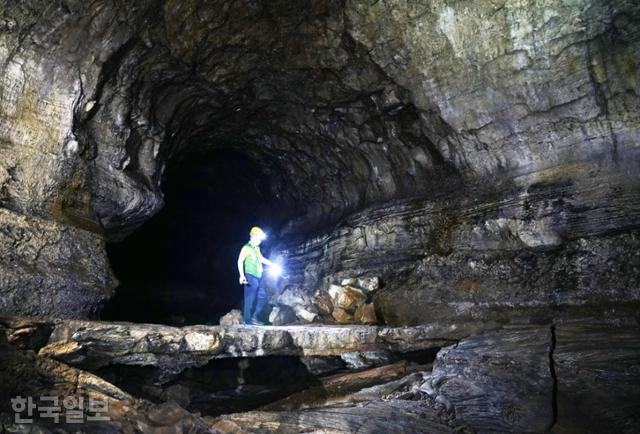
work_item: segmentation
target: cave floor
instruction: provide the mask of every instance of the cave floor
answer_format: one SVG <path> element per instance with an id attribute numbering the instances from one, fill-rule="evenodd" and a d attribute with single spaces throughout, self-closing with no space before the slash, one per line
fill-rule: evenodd
<path id="1" fill-rule="evenodd" d="M 96 397 L 108 402 L 112 424 L 99 426 L 99 432 L 264 432 L 296 433 L 300 430 L 343 433 L 358 432 L 556 432 L 565 432 L 584 418 L 585 425 L 612 423 L 624 433 L 638 424 L 634 418 L 640 401 L 637 363 L 640 344 L 637 317 L 631 316 L 612 320 L 594 317 L 573 318 L 542 324 L 496 324 L 483 323 L 431 324 L 409 327 L 346 325 L 228 326 L 197 325 L 177 327 L 156 324 L 14 317 L 0 318 L 0 355 L 3 393 L 28 392 L 37 396 L 45 389 L 48 395 Z M 600 412 L 585 413 L 575 403 L 598 401 Z M 59 425 L 56 432 L 67 432 Z"/>

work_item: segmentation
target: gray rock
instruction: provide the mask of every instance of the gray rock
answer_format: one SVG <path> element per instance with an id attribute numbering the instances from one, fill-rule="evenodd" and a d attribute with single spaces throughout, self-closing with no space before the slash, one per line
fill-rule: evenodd
<path id="1" fill-rule="evenodd" d="M 244 324 L 242 316 L 242 312 L 240 310 L 234 309 L 221 317 L 219 323 L 222 326 L 230 326 Z"/>
<path id="2" fill-rule="evenodd" d="M 557 381 L 557 421 L 554 427 L 554 432 L 562 433 L 579 431 L 586 432 L 639 432 L 640 422 L 637 417 L 640 411 L 640 328 L 634 318 L 618 318 L 615 322 L 595 318 L 588 321 L 571 320 L 559 323 L 555 328 L 555 347 L 553 353 L 553 371 Z"/>
<path id="3" fill-rule="evenodd" d="M 434 364 L 431 382 L 436 392 L 436 403 L 440 403 L 446 410 L 455 413 L 455 424 L 469 427 L 477 432 L 546 432 L 554 423 L 554 380 L 549 364 L 549 355 L 553 347 L 551 327 L 510 327 L 493 333 L 465 339 L 454 346 L 440 351 Z"/>
<path id="4" fill-rule="evenodd" d="M 272 310 L 269 316 L 269 322 L 273 325 L 279 326 L 294 323 L 298 320 L 296 313 L 290 306 L 280 305 L 282 306 L 275 306 Z"/>
<path id="5" fill-rule="evenodd" d="M 354 369 L 371 368 L 369 367 L 378 366 L 391 363 L 393 359 L 392 355 L 384 351 L 370 351 L 360 352 L 354 351 L 356 352 L 347 352 L 340 355 L 341 359 L 346 363 L 349 368 Z"/>
<path id="6" fill-rule="evenodd" d="M 470 428 L 475 432 L 617 432 L 636 432 L 640 426 L 636 416 L 639 410 L 640 374 L 636 368 L 640 355 L 640 329 L 634 317 L 619 317 L 614 319 L 588 318 L 562 320 L 558 324 L 546 326 L 512 326 L 490 333 L 461 340 L 457 345 L 442 350 L 438 353 L 432 375 L 419 389 L 451 414 L 453 425 Z"/>
<path id="7" fill-rule="evenodd" d="M 287 326 L 186 326 L 182 328 L 150 324 L 114 323 L 97 321 L 55 320 L 48 322 L 33 322 L 34 326 L 27 329 L 28 320 L 0 319 L 0 324 L 5 324 L 8 335 L 16 335 L 16 329 L 23 330 L 23 341 L 28 339 L 27 333 L 38 333 L 38 329 L 47 326 L 52 330 L 46 345 L 38 349 L 38 355 L 52 358 L 78 367 L 93 370 L 110 365 L 155 366 L 163 373 L 160 379 L 164 381 L 190 367 L 203 366 L 212 359 L 282 355 L 309 356 L 337 356 L 354 351 L 380 358 L 383 351 L 407 352 L 439 347 L 448 344 L 475 329 L 473 324 L 461 325 L 455 328 L 434 326 L 423 326 L 412 328 L 398 328 L 363 326 L 295 325 Z"/>
<path id="8" fill-rule="evenodd" d="M 328 374 L 344 368 L 345 364 L 341 358 L 342 357 L 301 357 L 302 362 L 310 373 L 313 375 L 319 376 Z"/>
<path id="9" fill-rule="evenodd" d="M 34 217 L 28 217 L 0 208 L 0 248 L 5 252 L 0 258 L 0 314 L 13 314 L 52 316 L 68 318 L 96 317 L 104 302 L 112 295 L 117 282 L 109 266 L 102 237 L 98 234 L 52 221 Z"/>

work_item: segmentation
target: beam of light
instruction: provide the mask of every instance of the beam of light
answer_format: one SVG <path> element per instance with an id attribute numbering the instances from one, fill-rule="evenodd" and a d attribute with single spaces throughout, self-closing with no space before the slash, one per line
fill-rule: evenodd
<path id="1" fill-rule="evenodd" d="M 272 264 L 274 265 L 269 266 L 267 271 L 271 277 L 279 277 L 281 274 L 282 276 L 283 268 L 280 264 L 276 263 Z"/>

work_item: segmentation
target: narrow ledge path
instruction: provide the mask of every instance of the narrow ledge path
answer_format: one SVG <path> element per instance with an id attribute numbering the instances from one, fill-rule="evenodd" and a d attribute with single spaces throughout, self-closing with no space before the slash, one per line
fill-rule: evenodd
<path id="1" fill-rule="evenodd" d="M 476 331 L 477 325 L 424 325 L 412 327 L 397 327 L 350 325 L 226 326 L 214 326 L 198 325 L 179 327 L 151 324 L 73 320 L 47 320 L 31 318 L 5 318 L 0 320 L 6 331 L 8 341 L 37 351 L 40 356 L 48 357 L 76 367 L 91 370 L 112 364 L 146 366 L 155 366 L 168 373 L 175 374 L 193 366 L 201 366 L 213 359 L 244 357 L 283 356 L 337 356 L 353 352 L 386 351 L 403 353 L 447 346 Z"/>

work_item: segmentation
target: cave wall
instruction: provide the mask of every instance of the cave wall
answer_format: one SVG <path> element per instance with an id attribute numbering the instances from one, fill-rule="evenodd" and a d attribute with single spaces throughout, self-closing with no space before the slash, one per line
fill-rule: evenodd
<path id="1" fill-rule="evenodd" d="M 375 299 L 379 315 L 386 323 L 397 325 L 449 320 L 504 321 L 523 319 L 548 320 L 562 312 L 598 315 L 601 311 L 636 310 L 640 295 L 640 257 L 638 253 L 638 177 L 624 176 L 576 180 L 565 178 L 515 188 L 508 195 L 484 190 L 471 190 L 461 197 L 403 201 L 363 211 L 347 219 L 334 229 L 304 242 L 280 246 L 279 253 L 284 257 L 288 275 L 273 291 L 283 290 L 289 285 L 325 290 L 347 278 L 378 276 L 384 284 Z"/>
<path id="2" fill-rule="evenodd" d="M 0 201 L 2 208 L 2 256 L 0 263 L 2 312 L 79 317 L 95 314 L 102 302 L 112 294 L 117 282 L 109 267 L 104 250 L 104 225 L 98 212 L 108 190 L 114 186 L 127 184 L 127 178 L 111 167 L 106 156 L 123 147 L 127 137 L 112 137 L 99 144 L 89 139 L 86 127 L 99 108 L 107 107 L 112 103 L 102 99 L 106 71 L 110 61 L 131 34 L 133 23 L 145 14 L 144 6 L 125 14 L 100 2 L 88 5 L 83 2 L 56 3 L 32 1 L 15 3 L 4 1 L 0 8 L 0 54 L 2 73 L 0 92 Z M 129 197 L 122 197 L 115 213 L 132 204 Z M 102 128 L 116 127 L 112 123 Z"/>
<path id="3" fill-rule="evenodd" d="M 291 283 L 312 291 L 354 276 L 380 276 L 387 287 L 377 295 L 378 312 L 388 323 L 403 324 L 463 317 L 477 319 L 547 318 L 567 309 L 591 311 L 637 303 L 640 259 L 636 253 L 638 240 L 638 140 L 639 32 L 637 6 L 629 2 L 482 2 L 378 3 L 346 2 L 349 34 L 367 48 L 370 58 L 396 83 L 408 91 L 425 133 L 448 165 L 453 166 L 464 180 L 453 189 L 432 185 L 426 200 L 399 201 L 362 211 L 316 237 L 279 246 L 289 268 L 290 278 L 280 283 L 279 291 Z"/>
<path id="4" fill-rule="evenodd" d="M 2 209 L 2 248 L 14 253 L 0 258 L 2 299 L 24 301 L 4 304 L 2 311 L 83 317 L 94 314 L 117 284 L 104 253 L 104 243 L 123 239 L 162 207 L 162 177 L 166 164 L 199 152 L 237 151 L 259 165 L 273 208 L 283 210 L 280 250 L 289 265 L 288 281 L 312 291 L 342 276 L 380 274 L 387 285 L 379 296 L 384 319 L 393 323 L 420 322 L 438 315 L 484 315 L 513 296 L 517 303 L 581 305 L 607 300 L 626 303 L 637 299 L 638 259 L 636 254 L 638 205 L 638 7 L 631 1 L 437 1 L 428 3 L 340 1 L 238 1 L 47 2 L 32 0 L 0 7 L 0 57 L 3 73 L 0 89 L 0 202 Z M 28 226 L 48 229 L 25 232 L 23 220 L 38 222 Z M 47 259 L 31 250 L 46 244 Z M 50 303 L 52 294 L 60 294 L 58 303 Z M 600 282 L 613 282 L 605 291 Z"/>

